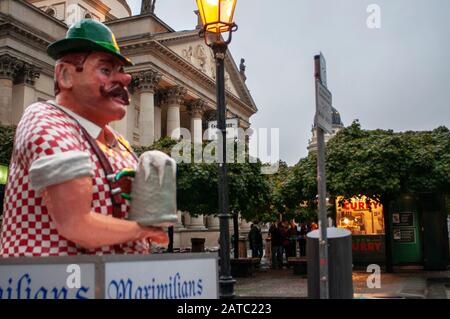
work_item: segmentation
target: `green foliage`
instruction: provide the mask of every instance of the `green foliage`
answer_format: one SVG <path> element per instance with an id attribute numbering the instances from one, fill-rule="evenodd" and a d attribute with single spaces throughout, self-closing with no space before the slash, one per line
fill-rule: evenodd
<path id="1" fill-rule="evenodd" d="M 1 125 L 0 123 L 0 163 L 2 164 L 9 165 L 12 156 L 14 140 L 16 128 L 15 126 L 9 126 Z"/>
<path id="2" fill-rule="evenodd" d="M 450 131 L 443 126 L 431 131 L 395 133 L 390 130 L 362 130 L 359 122 L 355 121 L 348 127 L 342 130 L 328 142 L 326 152 L 327 190 L 331 196 L 343 195 L 346 199 L 363 194 L 375 200 L 380 200 L 384 197 L 393 197 L 403 193 L 449 193 L 450 185 Z M 291 172 L 280 185 L 280 189 L 274 191 L 281 193 L 281 200 L 277 199 L 278 210 L 298 210 L 300 215 L 312 216 L 311 211 L 315 211 L 317 189 L 316 176 L 316 155 L 309 155 L 292 168 Z"/>
<path id="3" fill-rule="evenodd" d="M 291 173 L 292 168 L 288 167 L 285 162 L 279 161 L 279 169 L 277 173 L 272 175 L 268 175 L 267 177 L 271 190 L 271 202 L 270 209 L 274 215 L 286 213 L 289 209 L 286 204 L 284 195 L 282 191 L 282 187 L 286 182 Z M 273 221 L 278 220 L 276 217 Z"/>
<path id="4" fill-rule="evenodd" d="M 313 220 L 316 215 L 315 209 L 317 205 L 316 200 L 317 187 L 316 180 L 316 159 L 315 155 L 312 155 L 299 161 L 299 163 L 293 167 L 289 167 L 281 165 L 279 172 L 271 177 L 272 193 L 272 216 L 277 218 L 279 214 L 283 220 L 290 220 L 294 219 L 308 222 Z"/>
<path id="5" fill-rule="evenodd" d="M 169 137 L 165 137 L 157 141 L 152 145 L 150 147 L 136 146 L 133 147 L 134 152 L 139 156 L 143 153 L 147 151 L 154 150 L 158 150 L 163 152 L 169 155 L 170 157 L 171 151 L 173 146 L 176 145 L 177 141 L 173 140 Z"/>
<path id="6" fill-rule="evenodd" d="M 355 195 L 364 194 L 370 197 L 376 198 L 383 194 L 400 192 L 401 186 L 401 177 L 405 168 L 402 164 L 401 137 L 391 131 L 384 131 L 380 130 L 370 131 L 361 130 L 359 122 L 354 122 L 351 126 L 341 131 L 327 143 L 326 169 L 327 177 L 327 188 L 330 193 L 337 195 L 342 195 L 349 198 Z"/>
<path id="7" fill-rule="evenodd" d="M 403 187 L 404 191 L 413 193 L 436 192 L 449 192 L 450 188 L 450 131 L 444 127 L 440 127 L 432 131 L 416 132 L 408 132 L 401 134 L 402 138 L 404 154 L 404 165 L 407 169 L 404 176 L 404 183 Z"/>
<path id="8" fill-rule="evenodd" d="M 448 192 L 450 185 L 450 131 L 443 126 L 431 131 L 395 133 L 389 130 L 361 130 L 359 122 L 354 122 L 351 126 L 341 131 L 327 143 L 327 170 L 328 190 L 335 195 L 341 194 L 347 197 L 362 194 L 377 199 L 381 196 L 395 196 L 402 193 Z"/>

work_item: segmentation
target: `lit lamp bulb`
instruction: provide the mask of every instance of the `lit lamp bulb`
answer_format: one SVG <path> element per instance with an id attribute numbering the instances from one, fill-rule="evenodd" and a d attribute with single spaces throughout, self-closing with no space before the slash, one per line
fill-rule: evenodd
<path id="1" fill-rule="evenodd" d="M 215 33 L 219 33 L 228 32 L 233 25 L 233 18 L 235 6 L 237 0 L 197 0 L 199 11 L 203 24 L 208 32 Z"/>

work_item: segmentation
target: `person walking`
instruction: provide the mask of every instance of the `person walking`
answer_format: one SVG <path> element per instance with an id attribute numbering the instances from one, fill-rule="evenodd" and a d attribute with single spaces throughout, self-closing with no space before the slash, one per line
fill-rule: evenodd
<path id="1" fill-rule="evenodd" d="M 251 229 L 248 236 L 249 238 L 250 248 L 252 252 L 252 258 L 257 258 L 261 259 L 263 255 L 263 244 L 261 231 L 258 226 L 257 227 L 258 222 L 254 222 L 251 226 Z"/>
<path id="2" fill-rule="evenodd" d="M 285 258 L 286 264 L 287 266 L 288 259 L 290 256 L 290 249 L 289 230 L 289 225 L 287 221 L 284 221 L 279 223 L 280 232 L 281 236 L 282 248 L 282 252 L 281 256 L 283 262 L 283 251 Z"/>
<path id="3" fill-rule="evenodd" d="M 289 241 L 289 257 L 296 257 L 297 255 L 297 246 L 296 246 L 298 235 L 297 229 L 297 225 L 293 222 L 295 221 L 291 221 L 288 231 Z"/>
<path id="4" fill-rule="evenodd" d="M 271 244 L 272 256 L 271 260 L 272 264 L 272 269 L 282 268 L 283 254 L 283 250 L 281 240 L 281 235 L 279 225 L 275 224 L 277 223 L 272 223 L 269 229 L 269 233 L 271 237 Z"/>
<path id="5" fill-rule="evenodd" d="M 306 236 L 308 232 L 308 229 L 305 223 L 301 223 L 299 233 L 299 244 L 300 256 L 302 257 L 306 256 Z"/>

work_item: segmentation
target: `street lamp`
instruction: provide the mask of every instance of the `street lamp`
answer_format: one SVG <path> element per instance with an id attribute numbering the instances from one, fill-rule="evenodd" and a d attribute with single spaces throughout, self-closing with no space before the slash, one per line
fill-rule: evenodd
<path id="1" fill-rule="evenodd" d="M 200 36 L 204 38 L 206 43 L 213 51 L 216 64 L 216 85 L 217 107 L 217 126 L 222 139 L 219 138 L 218 157 L 219 161 L 218 170 L 218 191 L 220 230 L 220 261 L 219 290 L 221 298 L 234 298 L 234 281 L 231 275 L 230 258 L 229 230 L 228 195 L 227 167 L 226 162 L 226 110 L 224 80 L 224 62 L 228 45 L 231 41 L 233 32 L 237 30 L 237 25 L 233 23 L 233 18 L 236 0 L 196 0 L 203 25 Z M 224 40 L 221 33 L 228 33 L 228 39 Z"/>

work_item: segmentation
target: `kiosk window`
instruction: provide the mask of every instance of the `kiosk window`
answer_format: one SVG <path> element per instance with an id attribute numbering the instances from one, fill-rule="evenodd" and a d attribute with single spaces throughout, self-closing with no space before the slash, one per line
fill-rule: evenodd
<path id="1" fill-rule="evenodd" d="M 336 223 L 338 228 L 344 228 L 350 230 L 353 235 L 382 235 L 385 233 L 383 209 L 381 204 L 375 201 L 367 201 L 365 196 L 358 198 L 354 197 L 351 201 L 345 201 L 341 203 L 342 198 L 340 196 L 336 201 Z"/>

